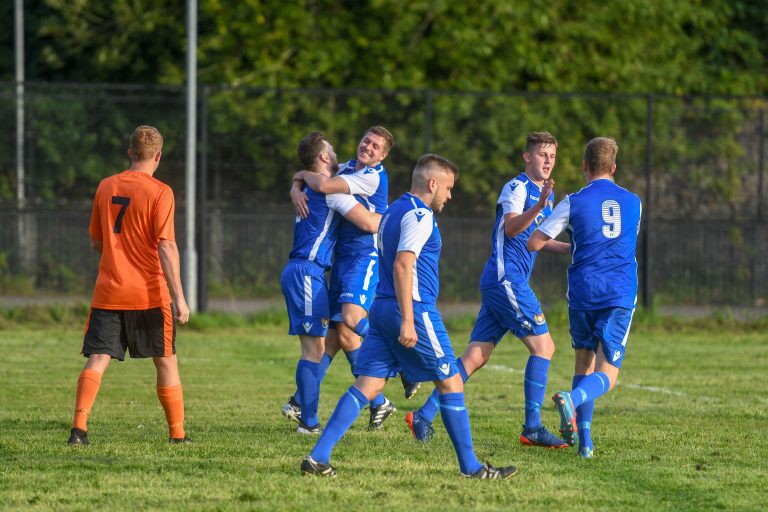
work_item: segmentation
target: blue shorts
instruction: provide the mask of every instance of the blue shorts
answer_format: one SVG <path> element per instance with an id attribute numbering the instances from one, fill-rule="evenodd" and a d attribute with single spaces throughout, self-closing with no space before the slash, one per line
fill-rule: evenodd
<path id="1" fill-rule="evenodd" d="M 316 263 L 298 260 L 290 260 L 284 269 L 281 276 L 281 285 L 289 317 L 289 335 L 297 335 L 320 336 L 324 337 L 327 333 L 329 321 L 329 312 L 328 293 L 325 278 L 325 270 Z"/>
<path id="2" fill-rule="evenodd" d="M 494 287 L 481 290 L 482 301 L 480 310 L 470 338 L 473 341 L 491 341 L 496 345 L 508 331 L 521 339 L 529 336 L 540 335 L 549 332 L 545 317 L 538 299 L 528 283 L 512 283 L 505 280 Z"/>
<path id="3" fill-rule="evenodd" d="M 414 348 L 407 348 L 399 343 L 401 317 L 397 301 L 391 298 L 375 300 L 370 313 L 370 322 L 371 328 L 363 343 L 358 356 L 356 370 L 359 375 L 383 378 L 394 377 L 401 369 L 408 381 L 419 382 L 444 380 L 458 373 L 455 356 L 445 327 L 439 312 L 435 305 L 414 303 L 414 321 L 418 339 Z"/>
<path id="4" fill-rule="evenodd" d="M 370 310 L 379 279 L 378 274 L 378 256 L 373 255 L 351 259 L 335 260 L 331 271 L 329 296 L 332 321 L 342 322 L 341 313 L 342 303 L 352 303 L 364 308 L 366 312 Z"/>
<path id="5" fill-rule="evenodd" d="M 583 311 L 569 309 L 569 318 L 570 332 L 572 339 L 572 348 L 577 349 L 587 349 L 596 352 L 598 344 L 600 344 L 604 355 L 609 363 L 617 368 L 621 367 L 630 330 L 633 315 L 635 310 L 618 307 L 612 307 L 599 310 Z"/>

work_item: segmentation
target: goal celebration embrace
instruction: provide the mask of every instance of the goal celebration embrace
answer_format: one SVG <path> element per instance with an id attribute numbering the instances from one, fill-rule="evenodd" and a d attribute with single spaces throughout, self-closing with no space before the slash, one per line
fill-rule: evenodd
<path id="1" fill-rule="evenodd" d="M 437 306 L 439 294 L 439 260 L 442 246 L 437 217 L 451 198 L 460 173 L 458 167 L 442 155 L 424 154 L 413 168 L 411 189 L 390 205 L 370 200 L 387 180 L 381 163 L 394 143 L 389 131 L 379 126 L 369 129 L 358 147 L 358 159 L 339 167 L 331 142 L 318 131 L 305 136 L 297 151 L 305 170 L 296 174 L 291 194 L 297 213 L 294 235 L 294 249 L 283 274 L 283 290 L 290 319 L 289 334 L 300 336 L 301 356 L 296 369 L 296 392 L 282 408 L 282 414 L 298 423 L 298 433 L 319 435 L 316 445 L 300 464 L 302 473 L 332 477 L 338 473 L 330 461 L 331 452 L 364 408 L 370 408 L 370 436 L 398 409 L 381 394 L 388 378 L 400 375 L 410 399 L 421 382 L 432 381 L 436 387 L 422 406 L 403 415 L 408 431 L 417 442 L 427 445 L 435 434 L 433 423 L 438 413 L 453 445 L 462 476 L 483 479 L 506 479 L 518 473 L 517 466 L 496 467 L 481 463 L 475 454 L 464 387 L 469 377 L 488 362 L 492 352 L 508 331 L 520 339 L 529 351 L 524 380 L 525 416 L 518 442 L 533 447 L 560 449 L 575 445 L 578 433 L 578 456 L 591 459 L 596 453 L 590 434 L 595 400 L 614 386 L 628 340 L 637 296 L 636 246 L 640 222 L 640 198 L 614 183 L 618 145 L 612 137 L 596 137 L 585 146 L 582 167 L 586 186 L 554 205 L 554 170 L 559 143 L 546 131 L 529 133 L 522 155 L 525 170 L 503 186 L 498 199 L 488 261 L 480 276 L 482 303 L 467 349 L 458 359 Z M 538 251 L 571 254 L 568 300 L 570 330 L 576 359 L 572 392 L 559 391 L 551 398 L 560 415 L 559 438 L 542 425 L 541 410 L 546 402 L 547 373 L 556 349 L 543 310 L 529 282 Z M 317 413 L 323 377 L 343 338 L 351 340 L 352 351 L 346 351 L 355 379 L 324 426 Z M 360 286 L 341 293 L 327 291 L 325 271 L 342 265 L 349 252 L 343 245 L 345 224 L 365 242 Z M 355 299 L 362 314 L 335 313 L 353 305 L 341 298 Z M 326 340 L 331 324 L 352 335 Z M 570 242 L 554 240 L 563 230 L 569 234 Z"/>

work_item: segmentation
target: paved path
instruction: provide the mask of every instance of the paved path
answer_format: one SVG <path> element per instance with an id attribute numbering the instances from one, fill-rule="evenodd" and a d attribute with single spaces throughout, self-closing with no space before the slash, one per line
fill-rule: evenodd
<path id="1" fill-rule="evenodd" d="M 731 315 L 737 319 L 747 321 L 768 316 L 768 306 L 756 307 L 746 307 L 742 306 L 726 307 L 702 306 L 660 306 L 659 315 L 691 319 L 704 318 L 714 315 Z M 218 298 L 209 300 L 208 310 L 212 311 L 242 314 L 251 314 L 263 311 L 274 310 L 281 310 L 285 307 L 282 298 L 276 299 L 227 299 Z M 37 295 L 33 296 L 0 296 L 0 309 L 8 309 L 28 305 L 70 305 L 89 302 L 91 297 L 79 296 L 62 296 Z M 457 315 L 476 315 L 479 309 L 479 303 L 469 302 L 448 302 L 439 304 L 439 309 L 445 317 Z"/>

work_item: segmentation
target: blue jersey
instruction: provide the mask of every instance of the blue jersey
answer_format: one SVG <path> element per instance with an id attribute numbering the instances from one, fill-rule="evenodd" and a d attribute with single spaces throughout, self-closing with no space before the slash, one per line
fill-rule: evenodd
<path id="1" fill-rule="evenodd" d="M 358 204 L 351 195 L 339 194 L 324 195 L 305 187 L 304 191 L 308 197 L 309 216 L 303 220 L 297 216 L 294 228 L 294 234 L 293 247 L 289 257 L 293 260 L 301 260 L 313 262 L 326 269 L 330 269 L 333 250 L 338 238 L 338 228 L 341 217 Z"/>
<path id="2" fill-rule="evenodd" d="M 511 238 L 506 235 L 504 225 L 504 216 L 509 213 L 520 214 L 528 210 L 538 202 L 541 194 L 541 187 L 532 181 L 524 172 L 504 185 L 497 201 L 496 214 L 496 219 L 491 238 L 492 246 L 492 253 L 481 275 L 480 284 L 481 289 L 492 287 L 505 280 L 512 282 L 528 282 L 537 254 L 529 252 L 526 247 L 527 242 L 534 229 L 551 213 L 555 194 L 551 193 L 545 207 L 537 216 L 534 222 L 525 230 Z"/>
<path id="3" fill-rule="evenodd" d="M 414 266 L 412 296 L 413 301 L 428 304 L 435 304 L 439 293 L 438 263 L 441 251 L 441 237 L 432 211 L 419 198 L 407 192 L 391 205 L 382 218 L 379 228 L 379 284 L 377 290 L 377 298 L 396 298 L 393 271 L 396 254 L 401 251 L 411 251 L 417 256 Z"/>
<path id="4" fill-rule="evenodd" d="M 355 171 L 356 160 L 352 160 L 341 165 L 337 175 L 341 177 L 347 181 L 350 191 L 363 206 L 371 212 L 382 213 L 387 209 L 388 193 L 388 182 L 387 171 L 381 163 L 374 167 L 368 167 Z M 351 222 L 342 220 L 339 235 L 339 243 L 344 250 L 335 255 L 337 259 L 353 259 L 365 256 L 375 256 L 377 252 L 377 234 L 363 231 Z"/>
<path id="5" fill-rule="evenodd" d="M 635 308 L 638 284 L 637 277 L 636 247 L 641 215 L 641 202 L 638 196 L 620 187 L 608 179 L 598 179 L 590 183 L 578 192 L 568 195 L 555 208 L 551 216 L 540 225 L 538 230 L 554 239 L 563 229 L 568 232 L 572 241 L 572 262 L 568 270 L 568 303 L 572 310 L 595 310 L 613 307 L 631 309 Z"/>

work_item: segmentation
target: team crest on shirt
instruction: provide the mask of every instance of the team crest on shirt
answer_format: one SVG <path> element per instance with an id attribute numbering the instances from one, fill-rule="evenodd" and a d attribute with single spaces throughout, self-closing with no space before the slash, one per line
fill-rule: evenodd
<path id="1" fill-rule="evenodd" d="M 309 333 L 313 325 L 311 322 L 304 322 L 303 325 L 305 332 Z"/>
<path id="2" fill-rule="evenodd" d="M 329 318 L 322 318 L 321 320 L 321 324 L 323 328 L 327 328 L 329 325 Z"/>
<path id="3" fill-rule="evenodd" d="M 538 313 L 540 314 L 535 315 L 533 321 L 538 325 L 543 325 L 545 322 L 545 317 L 543 313 Z"/>
<path id="4" fill-rule="evenodd" d="M 361 304 L 365 304 L 367 299 L 366 295 L 362 294 L 359 294 L 359 297 Z"/>

